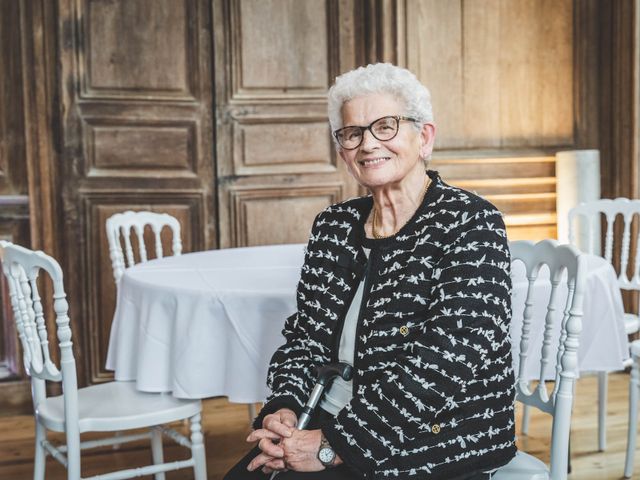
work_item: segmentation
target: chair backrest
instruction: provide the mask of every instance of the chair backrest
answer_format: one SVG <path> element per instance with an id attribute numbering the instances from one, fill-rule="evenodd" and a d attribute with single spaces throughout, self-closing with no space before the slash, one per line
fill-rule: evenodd
<path id="1" fill-rule="evenodd" d="M 156 258 L 163 258 L 163 251 L 161 237 L 161 231 L 165 226 L 170 228 L 172 232 L 172 255 L 177 256 L 182 253 L 181 230 L 179 221 L 174 217 L 168 214 L 143 211 L 136 212 L 132 211 L 125 212 L 112 215 L 106 222 L 106 229 L 109 246 L 109 252 L 116 284 L 118 284 L 126 268 L 133 266 L 136 262 L 136 257 L 133 250 L 130 234 L 135 233 L 137 240 L 139 263 L 148 261 L 144 238 L 144 232 L 145 226 L 149 225 L 153 231 L 155 244 L 155 252 Z"/>
<path id="2" fill-rule="evenodd" d="M 528 241 L 517 241 L 509 243 L 514 267 L 518 261 L 524 263 L 528 285 L 518 355 L 519 362 L 516 385 L 516 399 L 553 415 L 551 450 L 551 478 L 556 479 L 566 478 L 567 470 L 570 424 L 574 385 L 578 372 L 578 360 L 577 353 L 581 328 L 582 309 L 586 270 L 586 260 L 575 247 L 567 245 L 559 245 L 553 240 L 544 240 L 536 244 Z M 533 319 L 535 310 L 545 312 L 543 337 L 541 349 L 539 381 L 535 389 L 531 389 L 530 379 L 525 376 L 527 360 L 534 346 L 530 345 L 532 325 L 542 323 Z M 534 301 L 540 302 L 540 295 L 534 295 L 536 281 L 541 281 L 539 274 L 543 265 L 548 266 L 551 292 L 544 309 L 535 309 Z M 554 378 L 554 386 L 549 393 L 545 381 Z M 552 345 L 554 334 L 559 336 L 557 345 Z M 558 312 L 559 303 L 562 309 Z M 562 298 L 566 293 L 566 301 Z"/>
<path id="3" fill-rule="evenodd" d="M 640 247 L 640 236 L 636 236 L 635 241 L 631 242 L 631 225 L 635 214 L 640 215 L 640 200 L 630 200 L 626 198 L 617 198 L 615 199 L 603 199 L 586 202 L 580 204 L 569 211 L 569 240 L 572 245 L 577 245 L 577 231 L 580 226 L 585 232 L 587 239 L 586 245 L 580 245 L 581 249 L 587 253 L 602 256 L 609 262 L 613 264 L 614 258 L 614 244 L 617 244 L 620 255 L 620 265 L 618 281 L 621 288 L 640 290 L 640 255 L 636 255 L 631 277 L 628 273 L 630 253 L 633 246 Z M 614 243 L 614 224 L 618 216 L 623 221 L 623 231 L 621 241 Z M 600 227 L 603 220 L 606 222 L 605 244 L 602 252 L 600 248 Z"/>
<path id="4" fill-rule="evenodd" d="M 65 410 L 65 417 L 68 422 L 77 424 L 77 385 L 76 366 L 72 347 L 70 322 L 62 271 L 56 260 L 40 251 L 34 251 L 0 240 L 0 256 L 3 272 L 7 280 L 16 329 L 23 349 L 23 360 L 27 374 L 31 377 L 34 410 L 46 396 L 45 381 L 62 382 Z M 55 364 L 50 349 L 48 328 L 52 328 L 53 322 L 48 323 L 39 292 L 47 275 L 50 279 L 53 293 L 53 305 L 57 343 L 54 347 L 59 355 L 59 367 Z M 38 281 L 42 271 L 44 275 Z"/>

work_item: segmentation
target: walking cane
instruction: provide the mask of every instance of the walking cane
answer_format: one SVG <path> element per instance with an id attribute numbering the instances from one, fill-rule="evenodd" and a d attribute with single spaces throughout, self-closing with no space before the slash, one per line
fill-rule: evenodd
<path id="1" fill-rule="evenodd" d="M 310 420 L 314 410 L 322 396 L 325 388 L 336 376 L 340 376 L 343 380 L 347 381 L 351 380 L 353 373 L 353 369 L 351 365 L 343 362 L 334 362 L 318 368 L 317 381 L 300 416 L 296 429 L 301 430 L 305 429 Z M 273 480 L 280 471 L 274 471 L 269 480 Z"/>

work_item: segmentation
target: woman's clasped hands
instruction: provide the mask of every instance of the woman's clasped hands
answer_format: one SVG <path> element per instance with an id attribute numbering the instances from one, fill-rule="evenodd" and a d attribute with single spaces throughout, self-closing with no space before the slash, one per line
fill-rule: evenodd
<path id="1" fill-rule="evenodd" d="M 254 430 L 247 438 L 247 442 L 258 442 L 261 453 L 252 460 L 247 467 L 250 472 L 261 467 L 264 473 L 270 473 L 276 471 L 293 470 L 303 472 L 319 471 L 325 468 L 317 458 L 317 454 L 321 440 L 321 430 L 296 430 L 297 416 L 292 410 L 284 408 L 264 417 L 261 429 Z"/>

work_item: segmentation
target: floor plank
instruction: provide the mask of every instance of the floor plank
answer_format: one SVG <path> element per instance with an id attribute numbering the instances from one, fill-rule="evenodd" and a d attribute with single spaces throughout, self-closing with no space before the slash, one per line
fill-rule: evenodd
<path id="1" fill-rule="evenodd" d="M 620 480 L 622 476 L 626 444 L 628 381 L 628 374 L 621 373 L 610 375 L 610 387 L 608 407 L 608 443 L 606 452 L 597 452 L 597 379 L 593 375 L 579 380 L 572 424 L 572 469 L 571 480 Z M 221 479 L 225 471 L 248 450 L 244 440 L 249 432 L 247 406 L 228 403 L 225 399 L 209 399 L 204 402 L 203 427 L 206 444 L 208 473 L 210 479 Z M 25 416 L 0 416 L 0 480 L 26 480 L 32 477 L 33 441 L 33 417 Z M 116 450 L 107 447 L 87 452 L 83 459 L 83 476 L 93 475 L 114 469 L 140 466 L 150 461 L 150 453 L 144 441 Z M 548 462 L 549 458 L 550 416 L 540 413 L 533 413 L 528 437 L 518 435 L 518 447 Z M 64 469 L 50 457 L 47 461 L 47 480 L 62 480 L 66 478 Z M 185 450 L 166 443 L 165 458 L 171 460 L 185 458 L 188 454 Z M 167 473 L 167 480 L 185 480 L 193 477 L 188 470 Z M 640 451 L 635 458 L 635 479 L 640 479 Z M 178 424 L 176 428 L 186 431 L 184 425 Z M 518 426 L 520 414 L 518 410 Z"/>

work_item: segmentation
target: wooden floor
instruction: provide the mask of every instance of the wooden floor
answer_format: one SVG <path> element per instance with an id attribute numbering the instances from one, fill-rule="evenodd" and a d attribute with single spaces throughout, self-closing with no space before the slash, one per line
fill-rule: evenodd
<path id="1" fill-rule="evenodd" d="M 626 438 L 627 412 L 627 389 L 628 375 L 624 374 L 610 375 L 610 396 L 608 404 L 608 446 L 606 452 L 597 452 L 597 401 L 595 377 L 587 377 L 580 380 L 577 389 L 577 399 L 573 416 L 571 442 L 573 471 L 569 478 L 573 480 L 610 480 L 622 478 Z M 249 431 L 247 408 L 242 405 L 230 404 L 222 399 L 212 399 L 205 402 L 203 429 L 206 435 L 209 479 L 220 479 L 226 470 L 245 453 L 247 447 L 244 441 Z M 25 480 L 31 478 L 33 451 L 33 421 L 31 416 L 0 417 L 0 480 Z M 83 456 L 83 475 L 88 476 L 106 472 L 112 469 L 139 466 L 149 461 L 150 453 L 145 444 L 139 443 L 118 451 L 108 448 L 92 451 Z M 530 431 L 527 437 L 519 436 L 518 447 L 548 461 L 550 423 L 547 415 L 533 414 Z M 61 480 L 66 478 L 64 469 L 53 459 L 48 458 L 46 479 L 51 480 Z M 184 450 L 168 446 L 164 451 L 167 459 L 186 458 Z M 167 480 L 192 479 L 190 470 L 167 473 Z M 636 470 L 635 478 L 640 480 L 640 451 L 635 460 Z"/>

